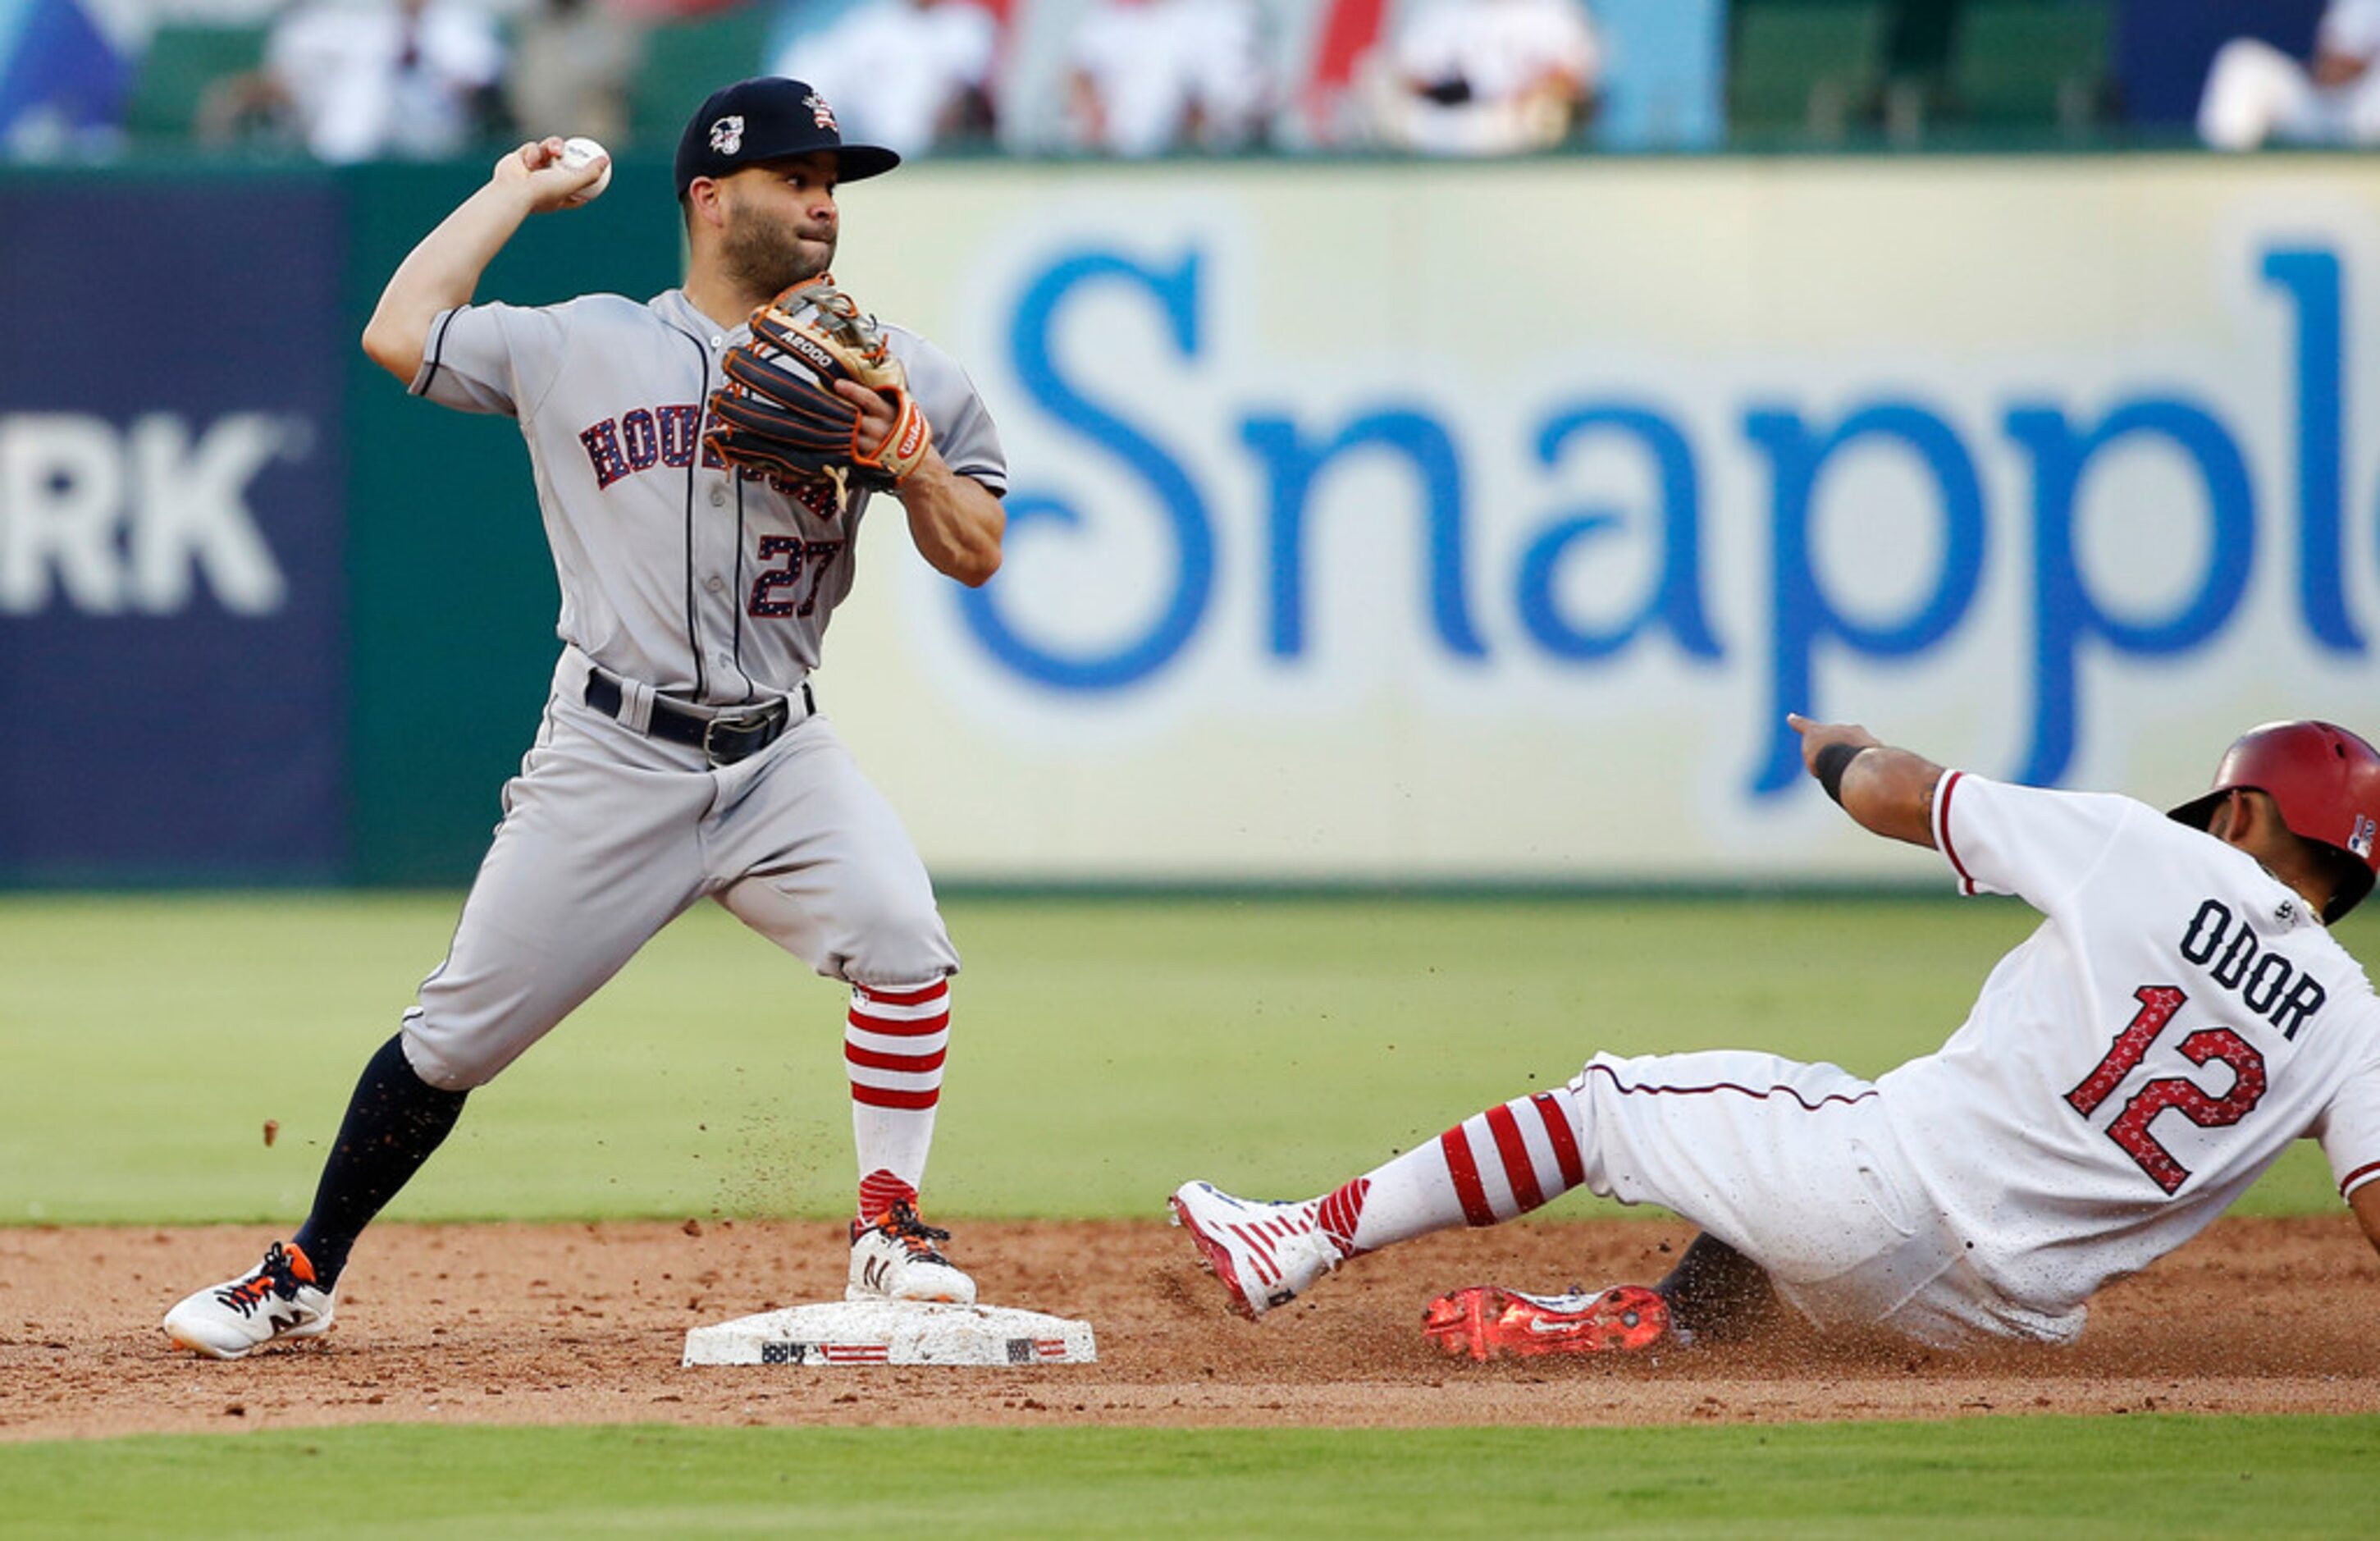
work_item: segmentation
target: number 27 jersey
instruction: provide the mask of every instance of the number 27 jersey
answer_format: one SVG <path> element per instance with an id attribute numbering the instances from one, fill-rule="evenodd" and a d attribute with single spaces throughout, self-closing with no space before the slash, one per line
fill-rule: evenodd
<path id="1" fill-rule="evenodd" d="M 2244 853 L 2128 797 L 2024 788 L 1951 770 L 1936 790 L 1934 838 L 1965 892 L 2017 894 L 2045 915 L 2045 924 L 1993 969 L 1967 1020 L 1939 1050 L 1880 1077 L 1886 1105 L 1927 1192 L 1986 1276 L 2020 1298 L 2049 1307 L 2079 1304 L 2106 1280 L 2138 1269 L 2197 1234 L 2300 1136 L 2318 1138 L 2343 1194 L 2380 1176 L 2380 1005 L 2364 973 L 2299 896 Z"/>
<path id="2" fill-rule="evenodd" d="M 869 494 L 820 479 L 789 486 L 729 468 L 702 441 L 708 396 L 721 382 L 723 353 L 749 338 L 748 323 L 722 329 L 674 289 L 644 304 L 604 294 L 534 309 L 492 303 L 461 307 L 436 317 L 413 392 L 455 408 L 516 417 L 526 443 L 562 598 L 557 633 L 609 670 L 683 698 L 724 705 L 792 693 L 820 663 L 824 628 L 853 584 L 856 537 Z M 1005 459 L 990 412 L 960 366 L 934 346 L 904 328 L 886 326 L 888 342 L 950 467 L 1000 494 L 1006 490 Z"/>

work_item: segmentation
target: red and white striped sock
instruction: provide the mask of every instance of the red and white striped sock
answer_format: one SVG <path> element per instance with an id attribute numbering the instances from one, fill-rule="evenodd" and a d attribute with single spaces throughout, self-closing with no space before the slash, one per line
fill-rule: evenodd
<path id="1" fill-rule="evenodd" d="M 949 1036 L 949 985 L 945 979 L 905 989 L 854 989 L 846 1025 L 845 1055 L 859 1173 L 858 1207 L 861 1218 L 872 1219 L 898 1201 L 915 1204 L 930 1149 Z"/>
<path id="2" fill-rule="evenodd" d="M 1321 1224 L 1348 1256 L 1461 1224 L 1482 1226 L 1498 1223 L 1540 1206 L 1584 1181 L 1572 1093 L 1564 1086 L 1492 1107 L 1319 1200 Z"/>

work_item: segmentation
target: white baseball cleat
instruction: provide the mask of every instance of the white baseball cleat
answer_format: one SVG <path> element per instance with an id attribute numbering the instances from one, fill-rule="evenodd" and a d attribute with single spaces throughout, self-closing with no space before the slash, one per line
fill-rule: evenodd
<path id="1" fill-rule="evenodd" d="M 905 1301 L 970 1304 L 977 1300 L 973 1280 L 950 1263 L 934 1244 L 949 1240 L 949 1232 L 925 1225 L 913 1206 L 900 1202 L 871 1221 L 854 1219 L 846 1301 Z"/>
<path id="2" fill-rule="evenodd" d="M 310 1338 L 325 1332 L 333 1326 L 334 1295 L 315 1286 L 316 1276 L 310 1260 L 297 1245 L 274 1243 L 255 1271 L 189 1295 L 168 1312 L 161 1325 L 175 1344 L 206 1357 L 225 1360 L 241 1358 L 255 1349 L 276 1341 Z"/>
<path id="3" fill-rule="evenodd" d="M 1288 1303 L 1338 1266 L 1342 1255 L 1317 1223 L 1315 1204 L 1245 1200 L 1224 1193 L 1205 1182 L 1191 1182 L 1177 1189 L 1169 1201 L 1174 1223 L 1187 1230 L 1208 1268 L 1228 1292 L 1232 1310 L 1252 1319 Z"/>

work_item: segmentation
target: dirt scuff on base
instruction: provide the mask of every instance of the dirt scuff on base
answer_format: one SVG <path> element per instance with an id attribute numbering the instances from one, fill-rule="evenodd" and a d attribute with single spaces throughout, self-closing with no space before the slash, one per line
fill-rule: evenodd
<path id="1" fill-rule="evenodd" d="M 1097 1365 L 1013 1369 L 680 1367 L 685 1331 L 758 1311 L 841 1297 L 845 1255 L 840 1227 L 813 1221 L 377 1227 L 349 1272 L 332 1334 L 224 1365 L 172 1351 L 156 1322 L 181 1293 L 251 1264 L 269 1236 L 242 1228 L 0 1230 L 0 1439 L 317 1426 L 358 1422 L 1393 1426 L 1758 1422 L 2044 1413 L 2380 1412 L 2380 1262 L 2345 1215 L 2326 1219 L 2228 1220 L 2152 1270 L 2107 1291 L 2079 1347 L 1956 1357 L 1913 1349 L 1790 1340 L 1621 1359 L 1560 1358 L 1480 1366 L 1442 1357 L 1415 1330 L 1423 1304 L 1440 1290 L 1480 1281 L 1541 1290 L 1658 1278 L 1691 1233 L 1663 1221 L 1521 1224 L 1438 1236 L 1360 1260 L 1258 1326 L 1230 1317 L 1183 1236 L 1160 1223 L 965 1223 L 952 1248 L 990 1303 L 1089 1319 L 1099 1335 Z"/>

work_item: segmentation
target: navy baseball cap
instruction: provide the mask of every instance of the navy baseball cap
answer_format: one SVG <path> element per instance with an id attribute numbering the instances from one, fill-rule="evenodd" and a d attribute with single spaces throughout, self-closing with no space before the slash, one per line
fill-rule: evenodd
<path id="1" fill-rule="evenodd" d="M 888 172 L 900 164 L 901 156 L 888 148 L 844 143 L 832 108 L 819 92 L 803 81 L 779 76 L 746 79 L 714 92 L 695 113 L 683 132 L 674 157 L 674 188 L 681 200 L 695 177 L 722 177 L 747 164 L 824 151 L 837 156 L 839 181 L 849 182 Z"/>

